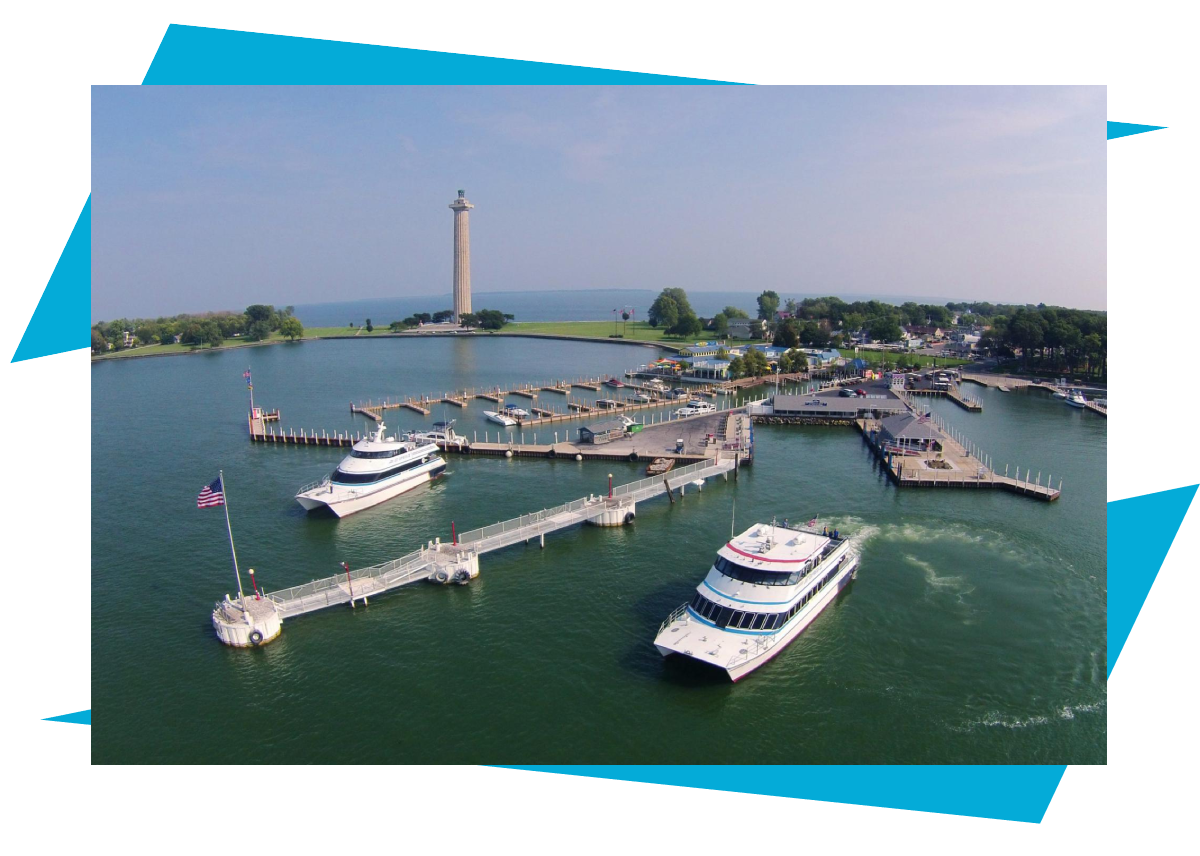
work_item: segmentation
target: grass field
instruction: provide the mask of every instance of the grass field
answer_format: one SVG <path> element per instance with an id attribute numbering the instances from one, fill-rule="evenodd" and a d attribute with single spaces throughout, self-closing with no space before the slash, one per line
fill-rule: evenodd
<path id="1" fill-rule="evenodd" d="M 178 344 L 150 345 L 112 352 L 103 355 L 93 356 L 93 360 L 105 360 L 157 355 L 182 354 L 205 350 L 209 350 L 208 346 L 199 346 Z M 359 328 L 340 327 L 336 328 L 305 328 L 302 339 L 311 339 L 325 336 L 354 335 Z M 271 337 L 263 342 L 252 341 L 244 338 L 229 338 L 224 340 L 220 348 L 239 348 L 286 341 L 286 338 L 274 332 Z M 374 334 L 390 332 L 386 327 L 375 329 Z M 362 331 L 363 336 L 372 335 Z"/>
<path id="2" fill-rule="evenodd" d="M 703 339 L 703 333 L 695 337 L 682 338 L 666 335 L 662 329 L 652 327 L 645 321 L 618 322 L 615 328 L 611 321 L 579 321 L 577 322 L 519 322 L 511 323 L 498 332 L 509 334 L 530 334 L 555 335 L 604 339 L 613 337 L 615 332 L 626 340 L 660 342 L 676 344 L 685 344 Z"/>

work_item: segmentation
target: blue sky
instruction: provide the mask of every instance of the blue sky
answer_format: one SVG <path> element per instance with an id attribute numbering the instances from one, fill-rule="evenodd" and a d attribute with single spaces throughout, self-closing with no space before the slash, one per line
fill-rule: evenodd
<path id="1" fill-rule="evenodd" d="M 93 320 L 218 309 L 450 293 L 452 213 L 446 207 L 461 187 L 472 202 L 472 279 L 475 292 L 680 287 L 694 291 L 929 295 L 1100 308 L 1106 307 L 1106 93 L 1101 87 L 132 87 L 93 87 Z"/>

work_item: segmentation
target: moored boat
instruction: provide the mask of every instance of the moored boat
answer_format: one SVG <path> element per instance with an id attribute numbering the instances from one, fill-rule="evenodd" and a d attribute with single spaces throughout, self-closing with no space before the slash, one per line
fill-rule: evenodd
<path id="1" fill-rule="evenodd" d="M 675 466 L 676 460 L 672 458 L 660 458 L 653 459 L 647 466 L 646 471 L 647 476 L 662 475 L 670 470 Z"/>
<path id="2" fill-rule="evenodd" d="M 334 472 L 321 481 L 301 487 L 295 498 L 300 505 L 309 511 L 325 508 L 340 518 L 374 506 L 434 479 L 445 471 L 446 466 L 435 443 L 424 440 L 405 441 L 385 435 L 385 425 L 381 422 L 378 429 L 352 447 L 350 454 L 341 461 Z"/>
<path id="3" fill-rule="evenodd" d="M 615 388 L 623 388 L 625 385 L 625 383 L 619 379 L 614 377 L 610 377 L 604 382 L 607 386 Z"/>
<path id="4" fill-rule="evenodd" d="M 1087 407 L 1087 401 L 1084 395 L 1079 390 L 1071 390 L 1066 397 L 1066 403 L 1070 406 L 1081 409 Z"/>
<path id="5" fill-rule="evenodd" d="M 503 411 L 483 411 L 486 418 L 491 421 L 498 423 L 507 427 L 513 427 L 518 425 L 518 420 Z"/>

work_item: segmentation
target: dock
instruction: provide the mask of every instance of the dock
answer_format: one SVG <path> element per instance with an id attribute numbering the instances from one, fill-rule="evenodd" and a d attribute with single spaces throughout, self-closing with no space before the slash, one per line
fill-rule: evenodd
<path id="1" fill-rule="evenodd" d="M 545 536 L 583 523 L 613 527 L 634 522 L 638 504 L 666 494 L 673 505 L 693 484 L 698 490 L 706 479 L 736 471 L 736 458 L 719 457 L 676 469 L 661 477 L 649 477 L 612 488 L 608 495 L 591 495 L 464 533 L 444 544 L 438 536 L 419 549 L 393 560 L 245 599 L 244 604 L 227 597 L 213 606 L 213 625 L 221 642 L 239 647 L 255 647 L 279 636 L 282 621 L 341 604 L 363 602 L 409 584 L 424 581 L 465 584 L 479 575 L 479 558 L 485 554 L 536 539 L 544 548 Z"/>
<path id="2" fill-rule="evenodd" d="M 930 487 L 976 489 L 1001 489 L 1049 502 L 1057 500 L 1061 495 L 1061 477 L 1057 489 L 1051 486 L 1051 474 L 1047 474 L 1044 485 L 1040 471 L 1034 478 L 1027 468 L 1023 480 L 1019 467 L 1013 477 L 996 473 L 992 468 L 990 457 L 969 443 L 962 442 L 934 416 L 929 416 L 930 423 L 935 426 L 937 448 L 910 454 L 900 454 L 886 449 L 879 427 L 879 420 L 859 419 L 854 422 L 867 444 L 883 466 L 889 478 L 899 487 Z"/>

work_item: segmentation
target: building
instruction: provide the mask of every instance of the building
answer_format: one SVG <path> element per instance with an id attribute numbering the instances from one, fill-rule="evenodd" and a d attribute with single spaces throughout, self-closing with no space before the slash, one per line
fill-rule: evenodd
<path id="1" fill-rule="evenodd" d="M 620 420 L 606 420 L 582 427 L 578 429 L 580 443 L 603 444 L 622 438 L 626 432 L 626 424 Z"/>
<path id="2" fill-rule="evenodd" d="M 716 356 L 723 351 L 728 352 L 724 342 L 718 342 L 710 341 L 708 342 L 699 342 L 692 345 L 681 348 L 679 354 L 683 357 L 688 357 L 695 358 Z"/>
<path id="3" fill-rule="evenodd" d="M 452 286 L 453 300 L 454 323 L 459 325 L 462 314 L 472 313 L 470 273 L 470 263 L 469 210 L 474 207 L 465 197 L 465 191 L 460 189 L 456 200 L 449 205 L 454 214 L 453 244 L 454 248 L 453 275 L 453 282 Z"/>
<path id="4" fill-rule="evenodd" d="M 924 451 L 940 450 L 941 434 L 926 417 L 918 417 L 910 412 L 887 417 L 881 420 L 880 427 L 882 436 L 885 441 L 902 448 Z"/>
<path id="5" fill-rule="evenodd" d="M 730 338 L 747 339 L 764 339 L 767 332 L 767 325 L 765 321 L 758 319 L 747 319 L 737 318 L 728 320 L 728 334 Z"/>

